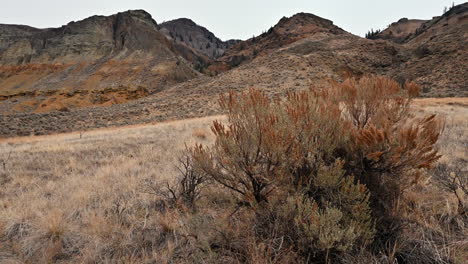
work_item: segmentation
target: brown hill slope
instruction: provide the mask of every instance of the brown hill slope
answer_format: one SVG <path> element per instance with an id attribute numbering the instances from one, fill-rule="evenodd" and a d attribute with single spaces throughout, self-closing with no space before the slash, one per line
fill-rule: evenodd
<path id="1" fill-rule="evenodd" d="M 405 79 L 413 80 L 422 85 L 424 89 L 424 96 L 434 96 L 439 97 L 468 96 L 468 2 L 452 8 L 441 17 L 437 17 L 423 24 L 411 35 L 403 46 L 408 53 L 408 60 L 397 69 L 398 73 L 392 73 L 397 76 L 401 76 Z"/>
<path id="2" fill-rule="evenodd" d="M 428 20 L 402 18 L 398 21 L 393 23 L 388 27 L 378 34 L 372 37 L 376 39 L 381 39 L 390 40 L 397 43 L 403 43 L 411 36 L 412 36 L 421 25 L 428 21 Z"/>
<path id="3" fill-rule="evenodd" d="M 280 94 L 290 90 L 305 89 L 312 84 L 319 85 L 325 78 L 342 79 L 347 76 L 368 73 L 382 74 L 390 67 L 396 58 L 394 54 L 398 51 L 394 44 L 383 41 L 373 41 L 360 38 L 351 34 L 331 35 L 323 32 L 319 33 L 295 42 L 273 51 L 267 56 L 259 56 L 251 61 L 215 77 L 201 77 L 171 87 L 147 97 L 126 103 L 107 107 L 98 107 L 75 109 L 68 112 L 55 112 L 35 114 L 28 114 L 24 113 L 0 116 L 1 135 L 14 135 L 45 134 L 53 132 L 62 132 L 109 126 L 116 126 L 209 115 L 219 113 L 217 106 L 217 101 L 220 94 L 233 90 L 241 90 L 251 87 L 256 87 L 264 90 L 271 94 Z"/>
<path id="4" fill-rule="evenodd" d="M 239 66 L 213 77 L 202 76 L 170 87 L 141 99 L 122 104 L 105 107 L 94 107 L 74 109 L 68 112 L 55 112 L 31 114 L 21 113 L 0 116 L 0 134 L 6 136 L 53 133 L 101 127 L 124 125 L 208 115 L 218 113 L 217 100 L 219 95 L 232 90 L 241 90 L 251 87 L 256 87 L 264 90 L 271 94 L 283 93 L 290 90 L 305 89 L 311 85 L 320 86 L 325 79 L 341 80 L 350 76 L 358 77 L 364 74 L 379 74 L 391 76 L 401 81 L 414 80 L 423 85 L 425 95 L 445 95 L 467 96 L 466 81 L 466 63 L 467 59 L 466 38 L 468 31 L 466 27 L 466 10 L 452 15 L 445 20 L 431 21 L 435 29 L 449 21 L 443 30 L 428 30 L 411 39 L 408 43 L 400 44 L 384 40 L 372 40 L 364 39 L 346 32 L 334 26 L 331 22 L 306 14 L 299 14 L 289 19 L 284 19 L 272 30 L 256 40 L 248 40 L 244 50 L 239 50 L 241 43 L 235 46 L 222 57 L 228 62 L 232 58 L 247 51 L 253 51 L 257 47 L 262 47 L 262 51 L 242 61 Z M 428 54 L 420 48 L 425 46 L 432 52 Z M 449 64 L 453 60 L 458 64 Z M 447 87 L 446 83 L 454 83 Z"/>
<path id="5" fill-rule="evenodd" d="M 1 112 L 32 111 L 36 112 L 85 106 L 120 103 L 161 90 L 170 85 L 196 77 L 197 73 L 193 71 L 190 65 L 176 54 L 174 45 L 159 32 L 155 21 L 144 10 L 125 12 L 110 16 L 94 16 L 78 22 L 72 22 L 60 28 L 44 29 L 37 29 L 24 26 L 8 25 L 0 25 L 0 91 L 1 105 L 10 107 L 2 107 Z"/>
<path id="6" fill-rule="evenodd" d="M 332 35 L 345 34 L 346 32 L 334 25 L 332 21 L 307 13 L 299 13 L 289 18 L 284 17 L 274 26 L 260 36 L 254 37 L 248 40 L 240 42 L 228 49 L 224 55 L 218 59 L 216 63 L 208 69 L 217 73 L 228 70 L 252 59 L 258 56 L 266 55 L 279 48 L 297 41 L 306 37 L 321 33 Z"/>

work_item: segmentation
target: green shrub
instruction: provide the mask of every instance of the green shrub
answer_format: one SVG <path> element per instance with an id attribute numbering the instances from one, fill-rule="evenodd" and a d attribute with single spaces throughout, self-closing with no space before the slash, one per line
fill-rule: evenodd
<path id="1" fill-rule="evenodd" d="M 326 251 L 326 260 L 331 250 L 346 251 L 351 249 L 356 246 L 356 243 L 365 244 L 372 240 L 374 233 L 373 222 L 371 218 L 369 203 L 369 194 L 366 188 L 361 184 L 355 182 L 354 177 L 346 177 L 342 168 L 342 164 L 338 162 L 332 167 L 322 167 L 316 177 L 313 184 L 306 190 L 310 193 L 319 191 L 323 193 L 314 200 L 310 199 L 310 195 L 304 196 L 294 201 L 297 212 L 294 215 L 295 226 L 298 230 L 300 239 L 300 247 L 313 252 L 320 251 Z"/>

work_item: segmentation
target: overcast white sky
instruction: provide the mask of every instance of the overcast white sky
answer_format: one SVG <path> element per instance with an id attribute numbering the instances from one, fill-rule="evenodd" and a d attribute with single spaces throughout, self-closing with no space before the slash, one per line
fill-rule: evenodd
<path id="1" fill-rule="evenodd" d="M 0 0 L 0 23 L 9 24 L 25 24 L 40 28 L 51 27 L 56 27 L 94 15 L 109 15 L 131 9 L 143 9 L 150 13 L 158 23 L 177 18 L 186 17 L 207 28 L 223 40 L 234 38 L 241 39 L 246 39 L 259 34 L 278 22 L 281 17 L 290 16 L 299 12 L 308 12 L 331 20 L 340 27 L 352 33 L 363 36 L 370 28 L 379 29 L 403 17 L 425 19 L 441 14 L 444 6 L 451 6 L 452 2 L 459 4 L 465 1 L 441 0 L 299 0 L 186 0 L 52 0 Z"/>

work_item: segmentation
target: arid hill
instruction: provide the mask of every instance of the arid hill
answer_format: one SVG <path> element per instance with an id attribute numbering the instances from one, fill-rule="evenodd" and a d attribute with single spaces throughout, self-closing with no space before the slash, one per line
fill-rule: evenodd
<path id="1" fill-rule="evenodd" d="M 261 88 L 272 95 L 284 93 L 291 90 L 306 89 L 312 84 L 320 85 L 323 80 L 330 79 L 341 80 L 349 76 L 360 76 L 365 73 L 385 74 L 393 64 L 399 63 L 398 56 L 399 48 L 396 44 L 382 40 L 376 41 L 364 39 L 341 30 L 334 32 L 319 30 L 316 34 L 311 33 L 306 37 L 269 51 L 268 56 L 260 55 L 228 71 L 213 77 L 203 76 L 173 86 L 143 98 L 123 104 L 118 104 L 105 107 L 93 107 L 69 110 L 69 112 L 54 112 L 33 114 L 23 113 L 1 116 L 2 130 L 0 134 L 7 135 L 19 134 L 24 135 L 71 131 L 100 127 L 125 125 L 191 117 L 204 116 L 219 113 L 217 102 L 219 95 L 232 90 L 241 90 L 252 87 Z M 315 28 L 313 24 L 307 27 Z"/>
<path id="2" fill-rule="evenodd" d="M 40 113 L 13 110 L 25 103 L 21 100 L 10 98 L 0 102 L 0 110 L 11 114 L 0 116 L 1 135 L 6 136 L 53 133 L 88 129 L 93 128 L 125 125 L 209 115 L 219 113 L 217 102 L 219 95 L 232 90 L 242 90 L 252 87 L 260 88 L 272 95 L 284 93 L 291 90 L 304 89 L 323 86 L 325 80 L 331 79 L 340 81 L 348 77 L 359 77 L 366 74 L 374 74 L 391 76 L 401 82 L 415 81 L 423 86 L 422 96 L 438 97 L 455 96 L 461 97 L 468 96 L 467 80 L 468 57 L 467 36 L 468 32 L 467 3 L 453 8 L 442 17 L 437 17 L 424 23 L 402 43 L 382 39 L 370 40 L 349 33 L 337 27 L 330 21 L 311 14 L 301 13 L 289 18 L 284 18 L 276 25 L 262 35 L 239 43 L 230 48 L 210 66 L 205 71 L 218 72 L 216 76 L 203 75 L 193 70 L 194 64 L 187 54 L 200 58 L 212 59 L 184 43 L 175 43 L 170 39 L 160 40 L 169 46 L 168 50 L 177 66 L 198 77 L 187 81 L 181 78 L 179 84 L 168 84 L 162 89 L 155 89 L 143 98 L 104 107 L 87 107 L 65 111 L 52 111 Z M 36 29 L 21 27 L 24 34 L 36 34 Z M 182 51 L 187 52 L 186 59 L 176 56 Z M 122 73 L 121 78 L 129 78 L 135 75 Z M 164 36 L 159 31 L 154 36 Z M 167 74 L 175 73 L 168 68 Z M 115 69 L 122 68 L 116 64 Z"/>
<path id="3" fill-rule="evenodd" d="M 399 66 L 393 74 L 402 78 L 415 81 L 423 86 L 424 91 L 423 95 L 434 97 L 447 97 L 468 96 L 468 83 L 467 79 L 468 73 L 468 2 L 451 8 L 450 10 L 440 17 L 436 17 L 422 24 L 413 34 L 408 37 L 403 46 L 408 58 L 404 63 Z"/>
<path id="4" fill-rule="evenodd" d="M 274 26 L 264 33 L 259 36 L 238 43 L 228 50 L 222 57 L 218 58 L 216 63 L 208 69 L 218 73 L 228 70 L 252 59 L 258 56 L 266 55 L 281 47 L 295 42 L 301 39 L 320 33 L 332 35 L 338 35 L 348 33 L 334 25 L 332 21 L 307 13 L 299 13 L 289 18 L 284 17 Z"/>
<path id="5" fill-rule="evenodd" d="M 378 34 L 372 37 L 378 39 L 383 39 L 393 41 L 397 43 L 404 43 L 408 38 L 414 34 L 419 27 L 424 23 L 428 21 L 428 20 L 402 18 L 396 22 L 393 23 L 388 27 Z"/>
<path id="6" fill-rule="evenodd" d="M 94 16 L 78 22 L 72 22 L 59 28 L 42 29 L 13 25 L 0 25 L 0 83 L 1 113 L 39 111 L 64 110 L 75 107 L 94 105 L 108 105 L 142 97 L 163 89 L 170 85 L 188 80 L 198 75 L 191 65 L 177 54 L 176 47 L 162 34 L 158 31 L 158 26 L 149 14 L 141 10 L 120 13 L 112 16 Z"/>
<path id="7" fill-rule="evenodd" d="M 423 91 L 422 95 L 428 97 L 447 97 L 468 96 L 468 83 L 466 79 L 468 73 L 468 3 L 464 3 L 451 8 L 441 16 L 436 16 L 429 20 L 420 20 L 403 18 L 397 22 L 393 23 L 387 28 L 371 38 L 378 40 L 386 40 L 400 44 L 401 51 L 400 55 L 404 60 L 399 64 L 395 64 L 387 74 L 401 80 L 411 80 L 423 85 Z"/>

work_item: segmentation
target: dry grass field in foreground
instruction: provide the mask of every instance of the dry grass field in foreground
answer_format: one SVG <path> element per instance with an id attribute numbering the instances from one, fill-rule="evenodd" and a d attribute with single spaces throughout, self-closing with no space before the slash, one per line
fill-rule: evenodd
<path id="1" fill-rule="evenodd" d="M 157 220 L 151 216 L 154 196 L 144 192 L 141 187 L 146 180 L 169 178 L 174 176 L 177 153 L 185 148 L 185 143 L 190 144 L 212 140 L 208 127 L 214 119 L 224 117 L 209 117 L 183 121 L 177 121 L 146 126 L 107 130 L 39 137 L 14 138 L 3 141 L 0 146 L 1 167 L 0 182 L 0 226 L 2 241 L 0 245 L 0 262 L 22 260 L 45 262 L 52 260 L 61 246 L 54 244 L 54 237 L 64 237 L 63 242 L 74 245 L 70 250 L 94 249 L 99 251 L 99 247 L 116 247 L 120 243 L 122 248 L 134 242 L 127 240 L 138 227 L 149 225 L 148 221 Z M 131 217 L 130 223 L 135 226 L 115 227 L 120 217 Z M 8 245 L 4 243 L 5 236 L 18 243 Z M 22 252 L 20 257 L 13 252 Z M 71 254 L 74 252 L 63 252 L 63 254 Z"/>
<path id="2" fill-rule="evenodd" d="M 75 133 L 48 136 L 4 139 L 0 143 L 0 263 L 23 263 L 78 262 L 83 263 L 108 262 L 116 258 L 125 263 L 141 263 L 142 259 L 152 259 L 159 263 L 164 263 L 172 247 L 166 245 L 164 253 L 153 248 L 162 233 L 170 233 L 178 224 L 174 215 L 156 210 L 158 198 L 145 188 L 155 181 L 169 180 L 175 176 L 177 155 L 183 149 L 185 144 L 192 145 L 197 141 L 208 145 L 214 138 L 209 128 L 214 119 L 226 119 L 221 116 L 210 117 L 133 127 L 92 131 L 81 134 Z M 446 127 L 439 148 L 444 156 L 441 162 L 455 162 L 468 166 L 468 98 L 454 99 L 419 99 L 415 105 L 418 111 L 433 112 L 446 117 Z M 426 201 L 421 206 L 449 213 L 456 210 L 452 195 L 446 194 L 436 195 L 429 192 L 423 197 Z M 457 254 L 462 258 L 467 256 L 468 240 L 456 246 Z"/>

